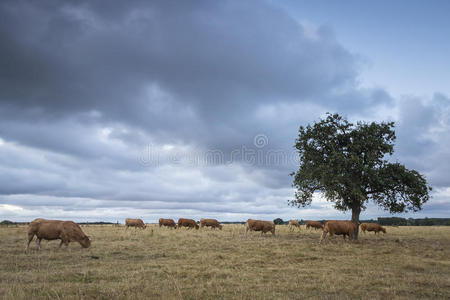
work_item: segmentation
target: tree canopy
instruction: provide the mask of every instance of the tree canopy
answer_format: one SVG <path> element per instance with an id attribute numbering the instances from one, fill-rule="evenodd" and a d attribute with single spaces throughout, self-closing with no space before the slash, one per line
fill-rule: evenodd
<path id="1" fill-rule="evenodd" d="M 394 152 L 395 133 L 393 122 L 371 123 L 360 122 L 353 124 L 337 114 L 328 114 L 326 118 L 306 127 L 300 126 L 299 133 L 295 146 L 299 153 L 299 170 L 291 174 L 294 178 L 293 185 L 296 189 L 295 199 L 288 201 L 291 205 L 303 207 L 311 203 L 314 192 L 321 192 L 327 200 L 334 203 L 334 207 L 341 211 L 352 210 L 352 220 L 358 222 L 361 211 L 365 209 L 368 201 L 372 201 L 384 209 L 392 213 L 421 210 L 424 203 L 428 201 L 431 187 L 427 185 L 426 178 L 414 170 L 409 170 L 398 162 L 392 163 L 388 159 Z"/>
<path id="2" fill-rule="evenodd" d="M 275 218 L 277 219 L 273 219 L 275 220 L 273 221 L 275 225 L 281 225 L 285 223 L 281 218 Z"/>

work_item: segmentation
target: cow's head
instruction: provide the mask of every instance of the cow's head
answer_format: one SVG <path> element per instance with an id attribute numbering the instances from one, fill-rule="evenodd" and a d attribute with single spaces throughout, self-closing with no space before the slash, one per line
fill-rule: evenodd
<path id="1" fill-rule="evenodd" d="M 224 225 L 219 224 L 219 229 L 222 230 L 223 226 Z"/>
<path id="2" fill-rule="evenodd" d="M 91 240 L 88 236 L 84 236 L 79 242 L 82 246 L 84 248 L 89 248 L 91 245 Z"/>
<path id="3" fill-rule="evenodd" d="M 383 231 L 384 235 L 386 233 L 386 229 L 383 227 L 381 227 L 381 231 Z"/>

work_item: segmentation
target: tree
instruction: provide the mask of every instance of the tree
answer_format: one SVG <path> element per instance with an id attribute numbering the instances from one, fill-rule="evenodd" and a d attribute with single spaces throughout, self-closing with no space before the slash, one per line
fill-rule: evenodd
<path id="1" fill-rule="evenodd" d="M 289 201 L 290 205 L 304 207 L 311 204 L 313 193 L 320 191 L 328 201 L 333 202 L 336 209 L 342 211 L 352 211 L 352 221 L 359 223 L 360 212 L 365 209 L 368 202 L 372 201 L 391 213 L 397 213 L 409 211 L 418 211 L 430 199 L 429 192 L 432 188 L 427 185 L 426 179 L 415 170 L 409 170 L 399 163 L 391 163 L 385 158 L 393 154 L 395 137 L 394 122 L 370 123 L 357 122 L 356 126 L 337 114 L 328 114 L 326 118 L 306 127 L 300 126 L 299 133 L 295 146 L 299 153 L 299 170 L 291 174 L 294 178 L 293 185 L 295 189 L 295 199 Z M 359 238 L 356 230 L 354 237 Z"/>
<path id="2" fill-rule="evenodd" d="M 277 219 L 273 219 L 275 220 L 273 221 L 275 225 L 280 225 L 284 224 L 284 221 L 280 218 L 275 218 Z"/>
<path id="3" fill-rule="evenodd" d="M 433 220 L 426 217 L 425 218 L 423 222 L 423 225 L 428 226 L 433 226 L 434 224 Z"/>

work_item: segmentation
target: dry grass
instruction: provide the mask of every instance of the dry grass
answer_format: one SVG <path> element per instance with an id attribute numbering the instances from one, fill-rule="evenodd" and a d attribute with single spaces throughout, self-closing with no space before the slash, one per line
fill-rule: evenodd
<path id="1" fill-rule="evenodd" d="M 67 250 L 58 248 L 59 241 L 42 242 L 43 249 L 39 252 L 33 242 L 31 249 L 25 253 L 26 227 L 0 228 L 0 296 L 7 299 L 67 298 L 72 299 L 86 298 L 111 299 L 231 299 L 367 298 L 373 299 L 408 298 L 450 298 L 450 227 L 411 227 L 389 228 L 386 235 L 361 234 L 360 242 L 343 242 L 341 236 L 319 246 L 320 231 L 306 231 L 303 226 L 301 232 L 290 232 L 286 226 L 277 226 L 277 236 L 261 236 L 257 232 L 245 238 L 243 225 L 225 225 L 223 231 L 159 229 L 155 224 L 144 230 L 127 229 L 123 227 L 97 226 L 82 227 L 84 231 L 93 238 L 93 246 L 89 249 L 82 249 L 79 244 L 71 244 Z"/>

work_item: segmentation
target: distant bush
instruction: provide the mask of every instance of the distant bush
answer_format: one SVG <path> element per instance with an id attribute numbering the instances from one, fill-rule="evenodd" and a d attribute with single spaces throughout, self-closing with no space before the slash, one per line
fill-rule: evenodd
<path id="1" fill-rule="evenodd" d="M 6 225 L 6 226 L 10 225 L 14 225 L 17 223 L 7 220 L 2 220 L 4 221 L 0 222 L 0 225 Z"/>
<path id="2" fill-rule="evenodd" d="M 279 225 L 283 225 L 285 223 L 281 218 L 277 218 L 273 220 L 274 224 Z"/>

